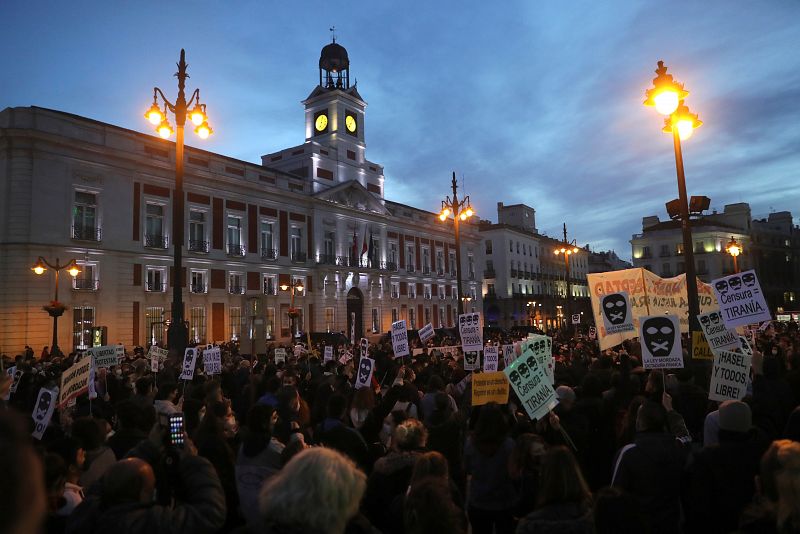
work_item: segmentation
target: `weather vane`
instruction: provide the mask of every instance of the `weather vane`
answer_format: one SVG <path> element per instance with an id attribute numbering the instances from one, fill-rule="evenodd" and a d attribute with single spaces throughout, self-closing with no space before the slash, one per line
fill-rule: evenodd
<path id="1" fill-rule="evenodd" d="M 336 26 L 332 26 L 329 30 L 331 32 L 332 42 L 334 43 L 336 42 L 335 27 Z"/>

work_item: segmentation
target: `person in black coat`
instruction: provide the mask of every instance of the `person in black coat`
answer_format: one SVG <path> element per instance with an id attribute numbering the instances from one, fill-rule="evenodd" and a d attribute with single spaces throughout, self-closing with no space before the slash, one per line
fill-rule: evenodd
<path id="1" fill-rule="evenodd" d="M 719 445 L 705 448 L 695 456 L 687 471 L 685 498 L 687 515 L 687 533 L 722 534 L 736 529 L 740 515 L 755 493 L 755 479 L 758 472 L 759 459 L 770 443 L 762 432 L 752 427 L 751 407 L 740 401 L 725 401 L 719 408 Z M 709 510 L 716 511 L 712 515 Z"/>
<path id="2" fill-rule="evenodd" d="M 371 469 L 368 446 L 359 432 L 353 428 L 346 426 L 343 421 L 347 406 L 347 399 L 339 393 L 335 393 L 330 396 L 327 405 L 327 417 L 315 427 L 314 435 L 317 443 L 334 449 L 346 455 L 352 460 L 367 474 Z"/>
<path id="3" fill-rule="evenodd" d="M 639 407 L 636 417 L 636 435 L 633 443 L 627 445 L 618 452 L 612 476 L 612 485 L 633 494 L 651 521 L 651 532 L 668 534 L 679 532 L 679 524 L 681 515 L 680 494 L 681 475 L 688 453 L 687 445 L 691 439 L 680 415 L 672 409 L 671 398 L 668 393 L 662 393 L 663 405 L 647 399 Z"/>

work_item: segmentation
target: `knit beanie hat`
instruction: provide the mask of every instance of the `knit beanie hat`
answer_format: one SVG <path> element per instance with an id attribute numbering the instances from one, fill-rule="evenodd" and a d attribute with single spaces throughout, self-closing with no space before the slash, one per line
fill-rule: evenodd
<path id="1" fill-rule="evenodd" d="M 752 414 L 749 405 L 741 401 L 735 400 L 730 400 L 722 403 L 719 409 L 719 426 L 720 430 L 745 433 L 751 429 L 752 425 Z"/>

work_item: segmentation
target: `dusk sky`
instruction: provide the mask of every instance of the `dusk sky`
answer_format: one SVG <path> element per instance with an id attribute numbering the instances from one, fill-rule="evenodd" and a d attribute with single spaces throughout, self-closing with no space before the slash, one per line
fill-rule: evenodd
<path id="1" fill-rule="evenodd" d="M 180 48 L 186 48 L 190 77 L 187 89 L 200 88 L 215 133 L 207 142 L 187 134 L 188 144 L 259 164 L 261 155 L 304 142 L 302 101 L 317 84 L 319 50 L 330 41 L 330 26 L 351 57 L 351 75 L 368 104 L 365 128 L 368 158 L 385 166 L 387 198 L 436 212 L 448 190 L 450 173 L 456 170 L 481 217 L 496 220 L 496 202 L 524 203 L 535 207 L 538 230 L 557 237 L 565 220 L 572 238 L 597 250 L 613 249 L 629 260 L 631 234 L 641 232 L 641 217 L 656 214 L 666 218 L 664 203 L 678 196 L 671 136 L 661 132 L 663 117 L 641 103 L 659 58 L 691 93 L 685 102 L 705 124 L 683 146 L 689 194 L 710 196 L 715 209 L 732 202 L 749 202 L 758 218 L 785 209 L 800 217 L 800 4 L 797 0 L 622 1 L 388 2 L 352 1 L 40 2 L 5 0 L 0 3 L 0 107 L 36 105 L 68 112 L 155 135 L 142 115 L 151 102 L 153 85 L 159 85 L 173 99 L 177 90 L 173 75 Z"/>

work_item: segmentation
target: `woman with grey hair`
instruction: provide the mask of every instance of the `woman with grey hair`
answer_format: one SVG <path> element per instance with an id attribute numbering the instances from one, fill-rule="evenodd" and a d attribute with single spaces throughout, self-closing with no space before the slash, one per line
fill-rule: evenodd
<path id="1" fill-rule="evenodd" d="M 266 534 L 306 533 L 311 534 L 323 533 L 340 534 L 344 532 L 348 521 L 358 513 L 359 505 L 366 487 L 366 477 L 351 460 L 335 450 L 322 447 L 305 449 L 297 455 L 264 485 L 259 496 L 259 506 Z"/>

